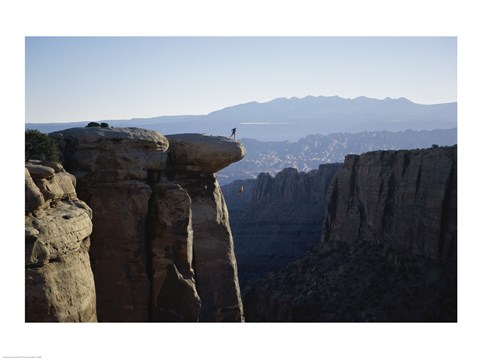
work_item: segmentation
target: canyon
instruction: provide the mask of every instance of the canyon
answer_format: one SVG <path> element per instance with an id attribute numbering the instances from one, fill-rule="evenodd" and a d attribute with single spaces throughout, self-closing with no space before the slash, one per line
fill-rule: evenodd
<path id="1" fill-rule="evenodd" d="M 261 173 L 257 179 L 237 180 L 232 183 L 222 187 L 230 214 L 230 222 L 235 241 L 235 250 L 239 271 L 239 279 L 242 290 L 246 288 L 250 283 L 272 271 L 277 270 L 302 256 L 317 245 L 322 235 L 322 228 L 325 216 L 325 207 L 328 187 L 331 181 L 343 165 L 339 163 L 320 165 L 317 170 L 313 170 L 309 172 L 299 172 L 293 168 L 286 168 L 273 177 L 267 173 Z M 237 191 L 243 189 L 241 193 Z"/>
<path id="2" fill-rule="evenodd" d="M 453 321 L 457 319 L 457 148 L 437 146 L 428 149 L 381 151 L 346 156 L 343 163 L 322 164 L 315 170 L 303 172 L 288 167 L 274 176 L 263 172 L 257 179 L 237 180 L 220 188 L 216 173 L 246 156 L 243 144 L 221 137 L 193 134 L 162 135 L 154 131 L 136 128 L 85 127 L 69 129 L 50 134 L 58 144 L 62 164 L 33 160 L 25 164 L 25 232 L 26 322 L 222 322 Z"/>
<path id="3" fill-rule="evenodd" d="M 222 186 L 239 179 L 255 179 L 261 172 L 267 172 L 273 176 L 288 167 L 296 168 L 300 172 L 306 172 L 317 169 L 320 164 L 343 162 L 345 157 L 350 154 L 361 154 L 367 152 L 379 150 L 396 150 L 429 148 L 434 144 L 440 146 L 451 146 L 457 143 L 457 127 L 448 129 L 422 130 L 415 131 L 410 129 L 402 131 L 366 131 L 355 133 L 310 134 L 303 137 L 294 142 L 284 141 L 260 141 L 244 137 L 240 140 L 248 151 L 244 159 L 220 171 L 217 175 L 218 181 Z M 242 134 L 242 129 L 239 129 L 239 134 Z"/>
<path id="4" fill-rule="evenodd" d="M 418 150 L 382 151 L 347 156 L 343 166 L 332 180 L 328 191 L 322 237 L 317 247 L 301 258 L 253 283 L 245 292 L 244 301 L 246 321 L 298 321 L 302 322 L 317 321 L 329 322 L 346 321 L 408 321 L 457 321 L 457 148 L 453 146 Z"/>

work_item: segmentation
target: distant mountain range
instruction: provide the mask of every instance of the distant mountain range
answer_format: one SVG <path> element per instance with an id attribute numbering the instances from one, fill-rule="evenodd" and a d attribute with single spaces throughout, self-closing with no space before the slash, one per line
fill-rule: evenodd
<path id="1" fill-rule="evenodd" d="M 434 145 L 445 146 L 457 144 L 457 128 L 447 129 L 427 130 L 417 131 L 409 130 L 398 132 L 381 131 L 353 133 L 337 133 L 326 135 L 309 135 L 295 142 L 284 141 L 280 142 L 266 142 L 250 139 L 241 140 L 247 151 L 245 158 L 237 163 L 232 164 L 218 173 L 217 177 L 222 185 L 238 179 L 253 179 L 263 172 L 268 172 L 273 176 L 285 168 L 291 167 L 301 171 L 309 171 L 317 168 L 321 164 L 343 162 L 346 155 L 351 154 L 361 154 L 369 151 L 380 150 L 391 150 L 428 148 Z"/>
<path id="2" fill-rule="evenodd" d="M 190 132 L 229 136 L 232 128 L 237 128 L 237 137 L 266 141 L 280 141 L 284 140 L 295 141 L 310 134 L 326 134 L 340 132 L 356 133 L 366 131 L 391 131 L 449 129 L 457 126 L 457 102 L 428 105 L 417 104 L 405 98 L 394 99 L 386 98 L 382 100 L 364 97 L 347 99 L 336 96 L 327 97 L 321 96 L 308 96 L 303 98 L 280 98 L 264 103 L 253 102 L 229 107 L 205 115 L 163 116 L 151 118 L 136 118 L 128 120 L 94 120 L 71 123 L 47 123 L 43 124 L 27 123 L 26 129 L 37 129 L 46 133 L 73 127 L 82 127 L 91 121 L 106 122 L 115 127 L 139 127 L 158 131 L 165 135 Z"/>

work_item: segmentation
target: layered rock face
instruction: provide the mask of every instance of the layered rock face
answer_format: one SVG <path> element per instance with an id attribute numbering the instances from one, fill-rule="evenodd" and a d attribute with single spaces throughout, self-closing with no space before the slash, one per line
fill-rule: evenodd
<path id="1" fill-rule="evenodd" d="M 231 216 L 231 223 L 236 245 L 235 250 L 239 268 L 239 276 L 242 289 L 246 288 L 250 283 L 271 271 L 277 270 L 304 255 L 306 251 L 318 245 L 321 234 L 325 212 L 327 191 L 331 180 L 340 168 L 342 164 L 319 165 L 319 169 L 304 173 L 292 168 L 285 169 L 274 177 L 264 173 L 260 174 L 256 180 L 239 180 L 223 187 L 226 199 Z M 240 194 L 239 188 L 244 189 Z"/>
<path id="2" fill-rule="evenodd" d="M 93 322 L 97 321 L 95 285 L 89 259 L 90 237 L 92 230 L 92 211 L 84 202 L 78 199 L 75 189 L 76 178 L 65 171 L 59 163 L 27 163 L 25 170 L 25 237 L 26 293 L 25 318 L 27 322 Z"/>
<path id="3" fill-rule="evenodd" d="M 426 257 L 433 260 L 446 260 L 455 257 L 456 245 L 456 147 L 444 147 L 425 150 L 371 152 L 360 156 L 352 155 L 345 157 L 345 166 L 339 173 L 330 190 L 327 216 L 324 228 L 324 241 L 337 241 L 379 243 L 386 243 L 402 251 Z"/>
<path id="4" fill-rule="evenodd" d="M 63 153 L 65 165 L 78 179 L 78 191 L 94 212 L 91 255 L 97 290 L 97 309 L 99 321 L 196 321 L 200 319 L 210 321 L 226 321 L 241 320 L 243 316 L 241 300 L 235 293 L 224 290 L 238 283 L 236 272 L 202 275 L 202 263 L 214 259 L 218 264 L 227 263 L 236 268 L 234 254 L 218 251 L 214 239 L 205 239 L 213 254 L 201 254 L 202 231 L 223 232 L 219 236 L 223 242 L 233 245 L 228 226 L 228 214 L 223 219 L 214 210 L 218 207 L 226 212 L 222 204 L 223 198 L 220 192 L 213 197 L 215 186 L 210 187 L 212 198 L 207 218 L 201 212 L 207 210 L 196 205 L 207 195 L 204 182 L 176 181 L 176 168 L 179 172 L 178 178 L 184 179 L 184 172 L 214 179 L 214 172 L 243 157 L 245 149 L 238 143 L 201 135 L 180 135 L 171 141 L 157 132 L 133 128 L 76 128 L 54 133 Z M 210 297 L 222 297 L 210 307 Z M 232 308 L 237 309 L 235 318 L 229 313 Z"/>
<path id="5" fill-rule="evenodd" d="M 338 172 L 329 189 L 327 210 L 322 241 L 319 247 L 289 266 L 255 283 L 244 298 L 246 321 L 457 321 L 457 244 L 456 191 L 457 185 L 456 146 L 421 150 L 376 152 L 347 156 L 343 169 Z"/>

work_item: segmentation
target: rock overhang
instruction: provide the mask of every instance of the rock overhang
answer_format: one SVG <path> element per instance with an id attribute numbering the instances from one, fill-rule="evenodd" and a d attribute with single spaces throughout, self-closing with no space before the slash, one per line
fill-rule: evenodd
<path id="1" fill-rule="evenodd" d="M 164 170 L 169 157 L 169 166 L 176 170 L 183 170 L 210 173 L 215 173 L 231 164 L 240 160 L 245 156 L 246 151 L 242 144 L 224 137 L 193 133 L 169 135 L 165 136 L 156 131 L 138 128 L 86 128 L 73 128 L 55 132 L 50 134 L 54 138 L 63 146 L 68 143 L 74 143 L 76 155 L 74 160 L 86 170 L 107 170 L 112 157 L 112 153 L 122 152 L 121 156 L 116 155 L 115 169 L 120 169 L 133 167 L 143 170 Z M 126 164 L 117 164 L 120 159 Z M 102 150 L 93 152 L 91 150 Z M 122 177 L 126 176 L 117 174 Z"/>
<path id="2" fill-rule="evenodd" d="M 175 169 L 211 173 L 215 173 L 233 163 L 239 161 L 244 158 L 246 151 L 242 144 L 221 136 L 214 136 L 202 134 L 189 133 L 187 134 L 182 134 L 166 135 L 170 145 L 169 151 L 170 153 L 170 163 Z"/>

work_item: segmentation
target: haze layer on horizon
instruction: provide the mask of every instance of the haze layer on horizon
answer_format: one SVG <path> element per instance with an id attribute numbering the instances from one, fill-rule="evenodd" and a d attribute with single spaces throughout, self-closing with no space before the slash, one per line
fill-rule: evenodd
<path id="1" fill-rule="evenodd" d="M 27 37 L 25 41 L 25 93 L 25 122 L 32 123 L 70 122 L 109 119 L 124 119 L 170 115 L 196 115 L 205 114 L 230 106 L 253 101 L 264 102 L 280 97 L 329 96 L 337 95 L 346 98 L 364 96 L 381 99 L 405 97 L 414 102 L 424 104 L 455 102 L 457 95 L 457 39 L 453 37 Z"/>

